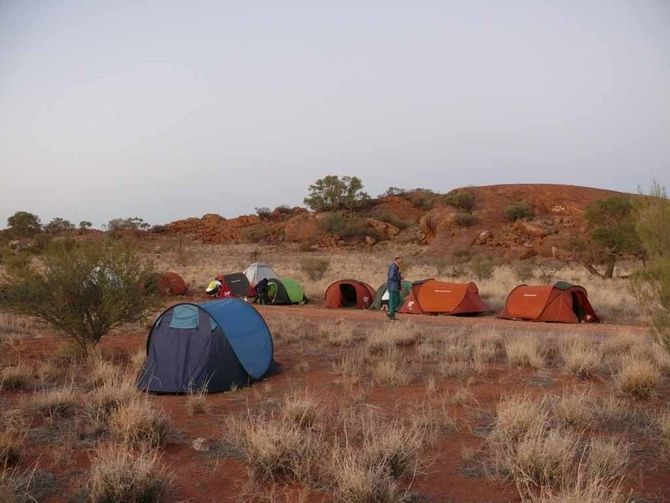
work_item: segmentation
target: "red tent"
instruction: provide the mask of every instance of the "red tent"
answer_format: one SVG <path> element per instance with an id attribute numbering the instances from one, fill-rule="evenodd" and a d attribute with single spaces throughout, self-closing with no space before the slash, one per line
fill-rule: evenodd
<path id="1" fill-rule="evenodd" d="M 480 298 L 477 287 L 474 282 L 466 283 L 451 283 L 443 282 L 432 279 L 429 279 L 413 283 L 411 291 L 398 311 L 399 313 L 412 314 L 474 314 L 483 313 L 491 310 L 489 306 Z"/>
<path id="2" fill-rule="evenodd" d="M 505 306 L 498 316 L 499 318 L 537 321 L 571 323 L 588 322 L 599 322 L 599 319 L 589 301 L 587 292 L 583 287 L 564 282 L 559 282 L 553 285 L 519 285 L 508 295 Z"/>
<path id="3" fill-rule="evenodd" d="M 326 290 L 325 295 L 326 307 L 331 308 L 350 308 L 367 309 L 373 301 L 375 296 L 375 290 L 369 284 L 356 280 L 347 279 L 334 282 Z"/>

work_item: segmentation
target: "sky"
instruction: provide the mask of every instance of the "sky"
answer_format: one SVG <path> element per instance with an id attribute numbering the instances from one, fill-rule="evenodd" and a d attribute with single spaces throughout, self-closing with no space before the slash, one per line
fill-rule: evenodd
<path id="1" fill-rule="evenodd" d="M 632 192 L 655 181 L 670 186 L 670 2 L 665 0 L 449 1 L 242 1 L 44 1 L 0 0 L 0 227 L 17 210 L 35 212 L 45 223 L 54 217 L 91 221 L 97 226 L 117 217 L 140 217 L 153 225 L 212 212 L 228 217 L 255 212 L 253 208 L 301 205 L 310 183 L 329 174 L 358 176 L 373 197 L 391 186 L 446 191 L 459 186 L 507 183 L 558 183 L 592 186 Z"/>

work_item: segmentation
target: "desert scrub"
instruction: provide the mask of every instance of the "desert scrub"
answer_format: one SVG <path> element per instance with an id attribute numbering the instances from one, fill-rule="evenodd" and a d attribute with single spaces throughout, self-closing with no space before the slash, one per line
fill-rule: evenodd
<path id="1" fill-rule="evenodd" d="M 124 444 L 103 444 L 97 448 L 92 459 L 88 483 L 88 490 L 92 502 L 99 503 L 133 502 L 156 503 L 162 501 L 169 483 L 168 473 L 159 466 L 160 457 L 158 451 L 151 449 L 133 449 L 129 446 Z"/>
<path id="2" fill-rule="evenodd" d="M 5 367 L 0 370 L 0 389 L 11 390 L 20 390 L 28 387 L 32 379 L 34 369 L 20 362 L 15 365 Z"/>
<path id="3" fill-rule="evenodd" d="M 621 367 L 619 371 L 615 376 L 615 384 L 618 390 L 624 394 L 640 399 L 650 398 L 656 394 L 656 388 L 660 379 L 660 373 L 658 369 L 654 364 L 647 360 L 638 358 L 634 356 L 626 356 L 621 359 Z"/>
<path id="4" fill-rule="evenodd" d="M 61 417 L 73 414 L 82 404 L 82 395 L 71 382 L 60 387 L 41 391 L 34 394 L 29 398 L 26 399 L 26 410 L 30 413 L 54 417 Z"/>
<path id="5" fill-rule="evenodd" d="M 384 351 L 379 359 L 374 364 L 372 371 L 373 378 L 381 384 L 393 386 L 403 386 L 409 384 L 413 379 L 413 375 L 411 370 L 404 361 L 402 353 L 394 348 L 391 348 Z"/>
<path id="6" fill-rule="evenodd" d="M 311 258 L 307 257 L 309 258 L 304 258 L 301 262 L 301 268 L 303 272 L 307 275 L 309 279 L 313 281 L 317 281 L 323 278 L 325 274 L 330 267 L 330 260 L 323 258 Z"/>
<path id="7" fill-rule="evenodd" d="M 99 414 L 104 416 L 110 414 L 119 407 L 132 401 L 134 398 L 139 396 L 137 389 L 136 382 L 133 377 L 122 374 L 118 372 L 111 374 L 101 381 L 99 385 L 85 395 L 85 408 L 89 414 L 95 415 Z"/>
<path id="8" fill-rule="evenodd" d="M 21 453 L 21 446 L 27 433 L 27 425 L 19 410 L 14 409 L 6 410 L 4 409 L 0 411 L 0 467 L 5 467 L 13 465 L 19 460 Z"/>
<path id="9" fill-rule="evenodd" d="M 603 359 L 603 354 L 599 346 L 592 341 L 574 340 L 565 343 L 560 346 L 560 353 L 566 369 L 580 378 L 587 378 L 592 376 L 599 368 Z"/>
<path id="10" fill-rule="evenodd" d="M 226 442 L 231 442 L 242 454 L 251 475 L 254 479 L 262 481 L 297 480 L 305 480 L 309 479 L 317 462 L 321 457 L 320 452 L 322 448 L 319 435 L 315 432 L 306 433 L 301 424 L 296 424 L 295 418 L 283 419 L 272 414 L 264 416 L 229 417 L 226 422 L 224 438 Z"/>
<path id="11" fill-rule="evenodd" d="M 279 414 L 280 419 L 289 424 L 293 424 L 302 429 L 311 429 L 316 427 L 321 414 L 321 406 L 317 399 L 306 393 L 300 394 L 296 393 L 284 397 L 281 404 Z"/>
<path id="12" fill-rule="evenodd" d="M 120 406 L 111 413 L 109 420 L 110 437 L 116 442 L 135 448 L 154 448 L 164 444 L 170 431 L 170 421 L 162 410 L 152 405 L 146 397 L 140 397 Z"/>
<path id="13" fill-rule="evenodd" d="M 537 337 L 530 335 L 523 335 L 521 336 L 512 336 L 506 339 L 504 345 L 508 361 L 511 366 L 520 367 L 540 368 L 544 366 L 544 361 L 539 351 Z"/>

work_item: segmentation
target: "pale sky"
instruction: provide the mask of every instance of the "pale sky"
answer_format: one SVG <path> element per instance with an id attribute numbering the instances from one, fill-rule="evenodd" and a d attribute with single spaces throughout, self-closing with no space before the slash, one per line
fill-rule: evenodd
<path id="1" fill-rule="evenodd" d="M 666 0 L 448 1 L 154 1 L 0 0 L 0 228 L 17 209 L 37 213 L 45 223 L 55 216 L 101 224 L 113 218 L 138 216 L 153 224 L 213 212 L 230 218 L 262 206 L 300 205 L 310 183 L 328 174 L 360 176 L 372 196 L 391 186 L 430 188 L 443 193 L 457 186 L 505 183 L 567 183 L 635 192 L 637 186 L 648 187 L 653 179 L 670 186 L 670 2 Z"/>

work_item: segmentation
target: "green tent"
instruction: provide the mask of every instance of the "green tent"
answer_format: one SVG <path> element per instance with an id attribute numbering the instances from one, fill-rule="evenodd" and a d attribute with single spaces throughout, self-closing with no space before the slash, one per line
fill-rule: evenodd
<path id="1" fill-rule="evenodd" d="M 279 279 L 273 278 L 268 280 L 268 297 L 270 300 L 270 304 L 280 305 L 281 304 L 303 304 L 307 302 L 302 286 L 294 279 L 284 277 Z"/>
<path id="2" fill-rule="evenodd" d="M 383 283 L 377 290 L 374 300 L 371 305 L 369 309 L 377 309 L 375 310 L 387 309 L 388 305 L 388 300 L 387 283 Z M 411 290 L 412 283 L 409 281 L 401 281 L 400 300 L 400 304 L 401 306 L 405 298 Z"/>

